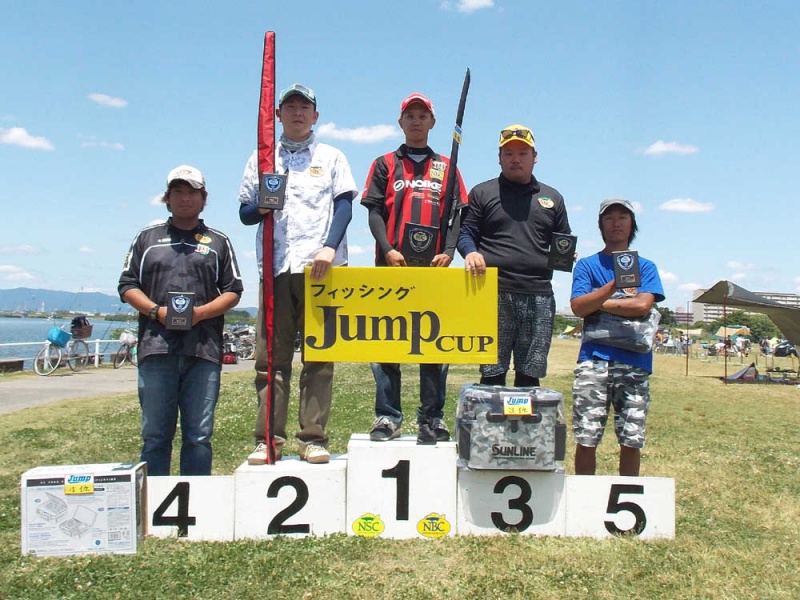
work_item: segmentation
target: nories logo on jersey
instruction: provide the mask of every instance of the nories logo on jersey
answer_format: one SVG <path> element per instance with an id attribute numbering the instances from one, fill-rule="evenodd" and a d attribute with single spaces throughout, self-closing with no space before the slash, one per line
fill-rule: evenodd
<path id="1" fill-rule="evenodd" d="M 441 183 L 434 181 L 429 181 L 421 179 L 412 180 L 406 179 L 404 180 L 399 180 L 394 182 L 393 187 L 394 191 L 399 191 L 403 189 L 411 189 L 424 190 L 441 191 Z"/>

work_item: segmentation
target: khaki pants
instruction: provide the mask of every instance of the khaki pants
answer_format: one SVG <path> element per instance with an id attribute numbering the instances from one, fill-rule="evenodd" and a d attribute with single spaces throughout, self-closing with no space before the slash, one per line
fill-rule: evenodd
<path id="1" fill-rule="evenodd" d="M 274 279 L 273 389 L 272 394 L 273 418 L 273 431 L 276 447 L 279 451 L 287 439 L 286 430 L 288 407 L 291 388 L 292 363 L 294 352 L 294 342 L 298 331 L 304 335 L 304 274 L 283 273 Z M 300 430 L 296 435 L 301 450 L 311 443 L 327 447 L 328 439 L 325 429 L 330 415 L 334 366 L 333 362 L 306 362 L 301 355 L 302 365 L 299 381 L 299 404 L 298 419 Z M 254 432 L 256 443 L 265 441 L 266 420 L 267 358 L 266 331 L 264 319 L 263 286 L 261 281 L 259 289 L 259 307 L 256 326 L 255 383 L 258 399 L 258 408 Z"/>

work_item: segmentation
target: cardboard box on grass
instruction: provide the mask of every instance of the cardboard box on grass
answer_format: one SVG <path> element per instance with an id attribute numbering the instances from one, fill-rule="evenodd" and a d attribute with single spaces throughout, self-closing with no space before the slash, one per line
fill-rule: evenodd
<path id="1" fill-rule="evenodd" d="M 37 467 L 24 473 L 21 478 L 21 553 L 49 556 L 95 553 L 135 553 L 146 532 L 146 464 L 120 463 Z"/>

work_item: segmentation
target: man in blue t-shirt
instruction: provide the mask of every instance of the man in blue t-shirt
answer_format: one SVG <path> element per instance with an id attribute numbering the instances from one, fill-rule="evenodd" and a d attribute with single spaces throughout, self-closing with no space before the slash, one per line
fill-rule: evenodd
<path id="1" fill-rule="evenodd" d="M 611 405 L 614 409 L 614 427 L 620 447 L 619 474 L 625 476 L 639 476 L 641 450 L 645 442 L 645 423 L 650 401 L 649 376 L 652 371 L 652 352 L 641 353 L 592 342 L 583 341 L 580 349 L 573 387 L 573 430 L 576 440 L 575 473 L 579 475 L 594 475 L 596 468 L 596 448 L 601 442 Z M 655 303 L 665 299 L 656 264 L 640 256 L 641 287 L 617 289 L 615 285 L 612 252 L 627 250 L 638 230 L 632 204 L 625 199 L 608 199 L 601 202 L 598 223 L 605 245 L 601 252 L 578 261 L 574 269 L 571 297 L 571 308 L 574 314 L 582 318 L 600 311 L 623 317 L 645 317 Z"/>

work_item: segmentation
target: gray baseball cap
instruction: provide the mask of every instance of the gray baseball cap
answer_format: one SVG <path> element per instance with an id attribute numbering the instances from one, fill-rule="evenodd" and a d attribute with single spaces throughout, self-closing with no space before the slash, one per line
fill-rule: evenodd
<path id="1" fill-rule="evenodd" d="M 279 98 L 279 106 L 282 105 L 285 100 L 294 95 L 298 95 L 304 98 L 316 106 L 316 93 L 310 88 L 299 83 L 295 83 L 281 91 Z"/>

